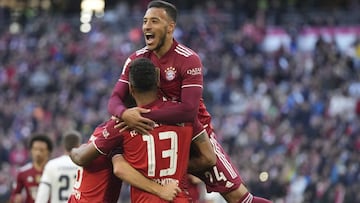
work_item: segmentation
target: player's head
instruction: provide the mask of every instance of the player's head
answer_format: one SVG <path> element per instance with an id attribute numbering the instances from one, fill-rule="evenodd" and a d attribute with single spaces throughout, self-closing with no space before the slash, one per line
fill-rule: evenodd
<path id="1" fill-rule="evenodd" d="M 53 145 L 52 142 L 48 136 L 44 134 L 34 134 L 30 140 L 29 145 L 30 150 L 33 162 L 42 163 L 46 162 L 50 157 L 50 155 L 53 149 Z"/>
<path id="2" fill-rule="evenodd" d="M 143 58 L 137 58 L 130 63 L 129 68 L 129 77 L 130 89 L 131 95 L 132 93 L 135 98 L 134 94 L 148 93 L 150 92 L 157 93 L 158 81 L 158 75 L 156 69 L 154 65 L 150 60 L 151 59 Z"/>
<path id="3" fill-rule="evenodd" d="M 143 23 L 143 30 L 146 44 L 148 49 L 152 50 L 156 52 L 160 52 L 160 54 L 164 54 L 171 46 L 171 44 L 173 37 L 173 33 L 175 29 L 177 17 L 177 11 L 176 7 L 172 4 L 168 2 L 159 0 L 154 0 L 156 1 L 151 1 L 148 5 L 147 10 L 144 16 Z"/>
<path id="4" fill-rule="evenodd" d="M 66 152 L 70 152 L 72 148 L 78 147 L 80 145 L 81 141 L 81 136 L 80 132 L 79 132 L 75 130 L 69 130 L 64 133 L 62 139 L 62 143 Z"/>
<path id="5" fill-rule="evenodd" d="M 177 11 L 176 6 L 168 2 L 160 0 L 155 0 L 148 3 L 147 9 L 154 8 L 159 8 L 165 10 L 166 13 L 170 19 L 176 23 L 177 19 Z"/>

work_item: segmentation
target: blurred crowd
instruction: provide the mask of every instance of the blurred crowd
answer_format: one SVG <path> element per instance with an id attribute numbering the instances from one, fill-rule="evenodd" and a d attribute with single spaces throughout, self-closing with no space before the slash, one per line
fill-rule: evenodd
<path id="1" fill-rule="evenodd" d="M 318 38 L 314 50 L 306 52 L 300 51 L 296 42 L 297 30 L 305 24 L 314 23 L 314 18 L 300 23 L 283 21 L 281 26 L 291 34 L 293 41 L 289 47 L 283 46 L 273 52 L 264 51 L 261 45 L 269 25 L 276 16 L 264 11 L 265 5 L 259 4 L 252 17 L 241 16 L 229 11 L 231 7 L 225 5 L 221 9 L 210 3 L 202 8 L 198 7 L 180 14 L 175 36 L 180 41 L 199 53 L 204 66 L 204 99 L 213 117 L 213 123 L 220 140 L 238 167 L 243 178 L 252 192 L 279 202 L 296 203 L 320 203 L 324 202 L 349 203 L 360 202 L 360 121 L 360 40 L 355 41 L 346 51 L 340 51 L 334 42 Z M 83 133 L 84 143 L 96 125 L 108 118 L 107 103 L 112 88 L 120 75 L 124 61 L 135 50 L 144 46 L 141 28 L 143 8 L 122 3 L 113 10 L 107 11 L 104 17 L 93 19 L 91 33 L 79 33 L 79 18 L 72 16 L 58 16 L 46 14 L 29 19 L 18 34 L 2 30 L 0 39 L 0 203 L 7 199 L 18 168 L 29 160 L 26 142 L 33 132 L 46 132 L 58 147 L 61 134 L 68 129 L 76 129 Z M 334 24 L 333 15 L 323 19 L 316 18 L 317 26 L 328 23 Z M 53 152 L 53 156 L 58 155 L 58 149 Z M 341 26 L 341 19 L 335 22 Z"/>

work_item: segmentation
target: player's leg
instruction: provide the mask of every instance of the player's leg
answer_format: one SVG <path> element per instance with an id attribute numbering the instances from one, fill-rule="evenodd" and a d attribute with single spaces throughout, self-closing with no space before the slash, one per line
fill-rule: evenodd
<path id="1" fill-rule="evenodd" d="M 269 203 L 270 201 L 260 198 L 254 197 L 249 193 L 240 176 L 237 169 L 232 163 L 229 156 L 225 152 L 224 150 L 215 138 L 215 134 L 211 132 L 210 139 L 214 150 L 217 157 L 216 165 L 209 169 L 201 173 L 197 173 L 193 175 L 195 175 L 204 181 L 208 192 L 219 192 L 224 198 L 227 202 L 232 203 Z"/>

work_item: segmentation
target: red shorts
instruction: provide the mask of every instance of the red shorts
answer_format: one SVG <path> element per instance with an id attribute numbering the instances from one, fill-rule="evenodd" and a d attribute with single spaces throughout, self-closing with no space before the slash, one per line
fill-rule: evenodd
<path id="1" fill-rule="evenodd" d="M 198 174 L 194 174 L 202 180 L 206 184 L 207 192 L 212 192 L 227 193 L 232 191 L 238 188 L 243 182 L 239 174 L 237 169 L 231 161 L 229 156 L 218 142 L 215 137 L 217 136 L 212 132 L 209 137 L 214 149 L 217 159 L 216 165 L 210 169 L 204 172 Z"/>

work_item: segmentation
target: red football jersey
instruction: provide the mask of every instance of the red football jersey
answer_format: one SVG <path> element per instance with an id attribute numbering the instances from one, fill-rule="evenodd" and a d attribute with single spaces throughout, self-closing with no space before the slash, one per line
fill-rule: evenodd
<path id="1" fill-rule="evenodd" d="M 119 134 L 119 130 L 114 128 L 115 122 L 114 120 L 108 120 L 106 130 L 103 129 L 102 136 L 98 138 L 94 141 L 94 145 L 101 153 L 106 154 L 110 153 L 113 148 L 122 144 L 124 158 L 136 169 L 145 176 L 160 184 L 165 184 L 169 181 L 176 181 L 181 185 L 187 171 L 189 156 L 190 146 L 193 134 L 193 130 L 192 125 L 183 126 L 171 125 L 157 125 L 150 133 L 150 135 L 143 135 L 139 134 L 135 131 L 126 131 Z M 160 198 L 156 196 L 133 187 L 132 186 L 131 193 L 132 202 L 163 202 Z M 187 195 L 183 194 L 179 194 L 178 199 L 174 202 L 187 202 Z M 158 101 L 150 105 L 154 105 L 152 109 L 156 108 L 165 103 L 161 101 Z"/>
<path id="2" fill-rule="evenodd" d="M 37 194 L 38 186 L 39 185 L 41 176 L 43 171 L 39 171 L 35 169 L 32 163 L 29 163 L 22 167 L 21 167 L 17 176 L 16 185 L 15 184 L 14 189 L 12 192 L 11 199 L 13 198 L 15 194 L 21 194 L 21 193 L 24 188 L 26 192 L 26 196 L 25 203 L 34 203 Z"/>
<path id="3" fill-rule="evenodd" d="M 76 181 L 74 185 L 74 189 L 73 193 L 70 197 L 68 203 L 86 203 L 90 202 L 95 203 L 116 203 L 118 200 L 121 188 L 122 181 L 113 174 L 113 168 L 111 160 L 106 156 L 101 155 L 97 158 L 88 166 L 84 167 L 80 167 L 77 172 Z M 89 144 L 98 137 L 103 136 L 103 131 L 104 123 L 96 128 L 88 143 Z"/>
<path id="4" fill-rule="evenodd" d="M 198 55 L 193 50 L 175 41 L 169 51 L 163 56 L 159 58 L 151 51 L 145 47 L 137 51 L 130 56 L 125 63 L 119 80 L 128 84 L 129 78 L 129 71 L 128 67 L 131 61 L 137 58 L 145 57 L 150 59 L 156 67 L 160 69 L 160 94 L 169 100 L 174 101 L 181 101 L 181 89 L 183 88 L 195 86 L 203 88 L 203 81 L 202 64 Z M 211 117 L 206 108 L 203 100 L 201 97 L 199 107 L 198 118 L 203 125 L 209 128 L 211 127 Z"/>

